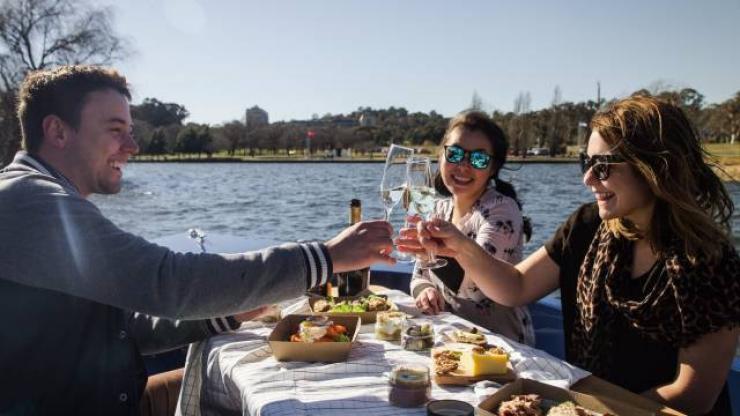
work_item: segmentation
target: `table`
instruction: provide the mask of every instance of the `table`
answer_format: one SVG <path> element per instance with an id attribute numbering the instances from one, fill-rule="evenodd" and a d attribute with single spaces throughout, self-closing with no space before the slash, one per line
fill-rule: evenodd
<path id="1" fill-rule="evenodd" d="M 417 362 L 431 365 L 429 351 L 419 352 L 404 351 L 399 344 L 374 339 L 372 325 L 364 325 L 347 361 L 339 363 L 276 362 L 266 341 L 273 327 L 258 323 L 248 323 L 235 333 L 220 335 L 192 346 L 188 356 L 185 379 L 177 413 L 186 416 L 204 416 L 229 414 L 274 416 L 289 415 L 389 415 L 426 415 L 425 408 L 404 409 L 392 406 L 387 402 L 388 384 L 384 375 L 397 363 Z M 662 410 L 667 414 L 679 414 L 598 378 L 542 351 L 512 341 L 483 330 L 489 341 L 503 347 L 510 353 L 511 361 L 518 375 L 587 393 L 601 394 L 656 412 Z M 466 387 L 432 385 L 432 399 L 453 399 L 466 401 L 474 405 L 499 387 L 494 383 L 486 382 Z M 428 318 L 433 321 L 437 333 L 457 327 L 472 327 L 471 323 L 449 312 Z M 404 311 L 418 314 L 411 297 L 402 292 L 393 290 L 383 292 Z M 291 306 L 298 314 L 307 303 Z"/>

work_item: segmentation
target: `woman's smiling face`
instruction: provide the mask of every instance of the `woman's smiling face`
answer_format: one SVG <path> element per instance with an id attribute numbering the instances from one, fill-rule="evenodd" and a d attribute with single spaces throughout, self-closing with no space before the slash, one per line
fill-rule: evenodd
<path id="1" fill-rule="evenodd" d="M 466 200 L 475 201 L 484 192 L 493 173 L 493 159 L 485 169 L 477 169 L 472 167 L 469 160 L 471 154 L 467 153 L 462 161 L 456 164 L 447 161 L 443 153 L 440 158 L 440 171 L 443 182 L 452 195 L 456 198 L 462 198 Z M 468 152 L 475 150 L 481 150 L 490 155 L 494 152 L 490 141 L 481 131 L 470 131 L 464 128 L 458 127 L 451 131 L 443 146 L 456 145 Z"/>
<path id="2" fill-rule="evenodd" d="M 655 197 L 647 184 L 631 165 L 625 162 L 609 164 L 609 173 L 607 179 L 599 180 L 594 173 L 593 167 L 584 173 L 583 183 L 593 192 L 598 205 L 600 217 L 605 220 L 616 218 L 626 218 L 640 224 L 651 218 Z M 594 131 L 589 138 L 587 149 L 587 155 L 591 157 L 598 155 L 612 155 L 611 147 L 601 136 L 598 131 Z"/>

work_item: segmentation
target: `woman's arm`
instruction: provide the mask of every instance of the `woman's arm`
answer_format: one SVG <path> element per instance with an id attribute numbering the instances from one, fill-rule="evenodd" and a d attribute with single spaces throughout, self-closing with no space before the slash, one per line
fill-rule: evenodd
<path id="1" fill-rule="evenodd" d="M 414 297 L 417 308 L 424 313 L 435 315 L 444 310 L 444 300 L 439 290 L 429 277 L 428 270 L 419 269 L 417 265 L 414 270 L 410 284 L 410 290 L 412 297 Z"/>
<path id="2" fill-rule="evenodd" d="M 690 347 L 679 349 L 677 376 L 672 383 L 656 387 L 643 393 L 647 397 L 688 414 L 706 414 L 711 410 L 726 380 L 728 372 L 735 354 L 740 328 L 723 330 L 705 335 Z"/>
<path id="3" fill-rule="evenodd" d="M 416 232 L 403 231 L 398 242 L 401 250 L 411 252 L 418 252 L 424 249 L 434 249 L 440 255 L 454 257 L 485 295 L 496 302 L 506 306 L 519 306 L 528 304 L 551 292 L 559 286 L 559 266 L 548 255 L 544 247 L 538 250 L 516 266 L 491 256 L 475 241 L 465 236 L 451 223 L 440 220 L 421 223 Z M 418 234 L 420 243 L 414 241 Z"/>

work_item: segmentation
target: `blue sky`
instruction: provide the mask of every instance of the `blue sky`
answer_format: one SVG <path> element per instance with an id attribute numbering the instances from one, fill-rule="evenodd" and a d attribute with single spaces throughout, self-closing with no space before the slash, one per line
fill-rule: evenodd
<path id="1" fill-rule="evenodd" d="M 555 86 L 560 87 L 564 101 L 595 99 L 597 81 L 601 81 L 602 97 L 619 97 L 659 81 L 678 87 L 692 86 L 705 95 L 708 102 L 722 102 L 740 89 L 740 0 L 692 1 L 687 0 L 563 1 L 460 1 L 414 0 L 344 1 L 130 0 L 126 1 L 96 0 L 114 9 L 116 30 L 130 41 L 137 53 L 118 66 L 133 86 L 135 104 L 147 96 L 184 105 L 191 113 L 190 121 L 215 124 L 243 117 L 245 109 L 256 104 L 269 111 L 271 121 L 310 118 L 313 114 L 348 113 L 363 105 L 378 108 L 401 106 L 411 111 L 436 111 L 448 116 L 467 107 L 475 90 L 488 110 L 510 111 L 520 91 L 530 92 L 533 110 L 550 104 Z"/>

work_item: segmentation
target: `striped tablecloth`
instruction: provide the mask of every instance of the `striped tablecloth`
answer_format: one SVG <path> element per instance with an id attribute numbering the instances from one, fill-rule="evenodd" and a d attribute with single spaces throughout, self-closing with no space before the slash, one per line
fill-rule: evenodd
<path id="1" fill-rule="evenodd" d="M 279 362 L 274 359 L 266 339 L 273 327 L 257 323 L 246 323 L 238 332 L 216 336 L 191 346 L 186 363 L 185 376 L 176 414 L 185 416 L 238 415 L 286 416 L 291 415 L 339 415 L 343 416 L 384 415 L 426 415 L 424 408 L 406 409 L 392 406 L 387 400 L 389 388 L 385 374 L 397 363 L 420 363 L 431 365 L 429 352 L 404 351 L 398 344 L 374 339 L 373 325 L 364 325 L 347 361 L 338 363 Z M 590 374 L 544 352 L 484 331 L 489 342 L 504 347 L 510 354 L 511 361 L 518 376 L 546 382 L 565 388 Z M 476 404 L 495 387 L 495 383 L 481 382 L 475 386 L 465 387 L 432 385 L 432 399 L 454 399 Z M 453 328 L 470 328 L 473 324 L 450 313 L 430 317 L 438 335 Z M 387 291 L 386 295 L 404 310 L 415 311 L 412 298 L 400 291 Z M 290 307 L 292 313 L 303 313 L 309 310 L 305 300 Z"/>

